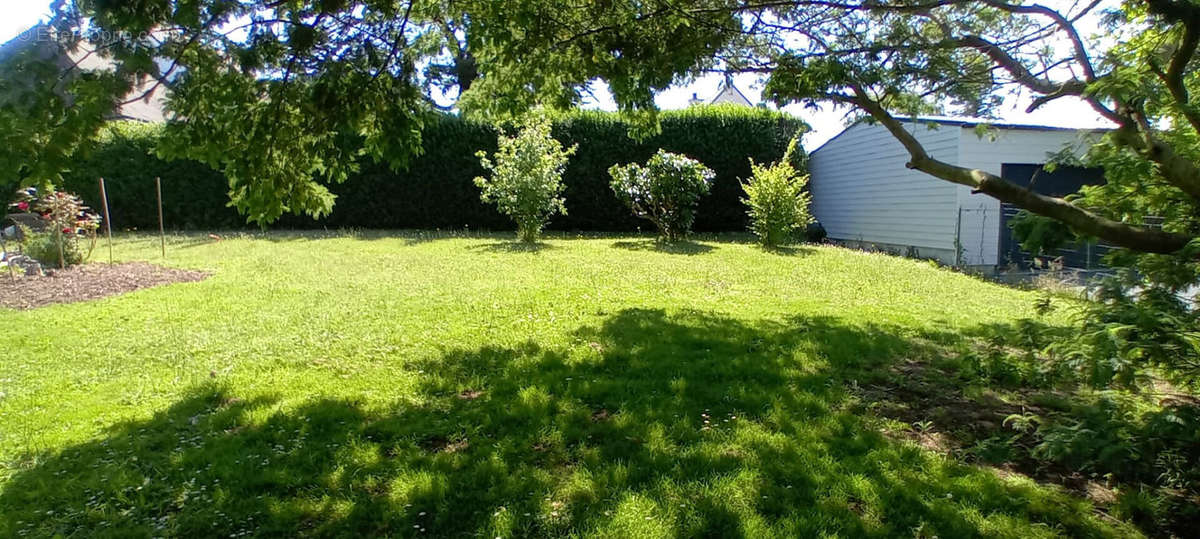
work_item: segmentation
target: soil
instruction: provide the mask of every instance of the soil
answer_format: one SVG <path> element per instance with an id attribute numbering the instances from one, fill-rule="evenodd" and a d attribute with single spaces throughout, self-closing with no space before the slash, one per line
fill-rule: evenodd
<path id="1" fill-rule="evenodd" d="M 112 264 L 97 263 L 75 266 L 62 270 L 55 270 L 42 277 L 18 276 L 14 281 L 6 270 L 0 272 L 0 307 L 24 310 L 54 304 L 79 302 L 103 298 L 146 288 L 172 283 L 201 281 L 209 276 L 207 272 L 162 267 L 143 262 Z"/>

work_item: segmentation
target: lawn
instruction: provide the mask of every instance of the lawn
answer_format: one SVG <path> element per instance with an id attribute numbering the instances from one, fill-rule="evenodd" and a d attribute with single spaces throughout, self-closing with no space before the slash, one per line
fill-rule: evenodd
<path id="1" fill-rule="evenodd" d="M 939 425 L 910 425 L 901 410 L 921 403 L 880 397 L 880 386 L 923 373 L 986 329 L 1034 317 L 1035 293 L 1013 290 L 919 262 L 829 247 L 803 247 L 767 252 L 737 238 L 715 237 L 664 250 L 645 237 L 554 237 L 535 248 L 512 244 L 504 236 L 431 234 L 309 235 L 276 233 L 214 240 L 196 235 L 170 238 L 167 265 L 213 272 L 207 280 L 148 289 L 103 300 L 0 314 L 0 536 L 605 536 L 609 537 L 1130 536 L 1137 530 L 1096 510 L 1092 502 L 1059 487 L 948 456 L 928 434 Z M 158 260 L 157 238 L 127 236 L 115 248 L 119 260 Z"/>

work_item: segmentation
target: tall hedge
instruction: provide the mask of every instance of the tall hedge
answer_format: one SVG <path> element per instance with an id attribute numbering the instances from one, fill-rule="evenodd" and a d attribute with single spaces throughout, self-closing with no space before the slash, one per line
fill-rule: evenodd
<path id="1" fill-rule="evenodd" d="M 555 122 L 553 133 L 565 145 L 580 144 L 564 175 L 567 215 L 554 218 L 549 228 L 567 230 L 627 231 L 652 226 L 633 217 L 611 192 L 607 170 L 611 165 L 646 161 L 659 147 L 697 159 L 717 173 L 712 191 L 700 204 L 694 229 L 702 231 L 744 230 L 747 222 L 739 181 L 750 175 L 749 158 L 759 162 L 773 161 L 783 154 L 789 139 L 804 125 L 799 119 L 782 113 L 729 105 L 693 107 L 685 110 L 663 112 L 661 133 L 641 141 L 629 137 L 629 125 L 615 113 L 580 111 L 564 115 Z M 283 228 L 435 228 L 510 229 L 514 225 L 492 207 L 481 202 L 473 178 L 484 173 L 474 153 L 495 151 L 497 130 L 491 125 L 443 114 L 429 122 L 423 132 L 424 154 L 399 174 L 382 165 L 366 162 L 346 183 L 329 187 L 338 197 L 332 214 L 317 221 L 303 216 L 286 216 L 275 226 Z M 98 203 L 97 177 L 105 177 L 114 229 L 153 228 L 157 226 L 153 177 L 162 177 L 165 221 L 169 229 L 223 229 L 248 227 L 243 217 L 227 205 L 227 182 L 218 172 L 192 161 L 163 161 L 152 155 L 159 128 L 151 125 L 121 124 L 111 127 L 99 147 L 65 176 L 63 188 L 77 193 L 93 204 Z"/>

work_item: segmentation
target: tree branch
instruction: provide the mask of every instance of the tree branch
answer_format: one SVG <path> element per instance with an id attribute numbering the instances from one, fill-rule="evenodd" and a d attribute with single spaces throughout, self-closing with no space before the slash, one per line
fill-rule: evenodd
<path id="1" fill-rule="evenodd" d="M 1195 109 L 1190 102 L 1190 96 L 1184 82 L 1184 77 L 1186 68 L 1195 55 L 1200 42 L 1200 14 L 1195 10 L 1180 8 L 1176 18 L 1183 26 L 1183 34 L 1178 45 L 1171 58 L 1166 72 L 1155 70 L 1175 101 L 1178 108 L 1196 132 L 1200 134 L 1200 112 Z M 1149 3 L 1152 7 L 1157 4 L 1171 4 L 1162 0 L 1151 0 Z"/>
<path id="2" fill-rule="evenodd" d="M 1015 5 L 995 0 L 982 0 L 985 4 L 1011 13 L 1034 14 L 1040 15 L 1048 18 L 1055 22 L 1071 41 L 1076 60 L 1084 71 L 1085 81 L 1092 82 L 1096 79 L 1095 71 L 1085 45 L 1074 24 L 1059 12 L 1041 5 Z"/>
<path id="3" fill-rule="evenodd" d="M 1097 237 L 1111 244 L 1145 252 L 1166 254 L 1173 253 L 1185 247 L 1192 237 L 1129 224 L 1106 218 L 1079 207 L 1061 198 L 1046 196 L 1025 188 L 985 171 L 957 166 L 932 158 L 912 133 L 876 101 L 868 97 L 862 88 L 855 87 L 851 103 L 864 110 L 883 125 L 903 145 L 910 157 L 907 167 L 956 184 L 964 185 L 1002 201 L 1011 203 L 1031 212 L 1063 222 L 1077 232 Z"/>

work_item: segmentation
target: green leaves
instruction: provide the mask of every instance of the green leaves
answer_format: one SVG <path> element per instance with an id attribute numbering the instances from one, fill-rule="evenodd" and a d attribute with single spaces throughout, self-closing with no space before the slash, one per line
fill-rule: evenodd
<path id="1" fill-rule="evenodd" d="M 86 151 L 108 114 L 112 112 L 116 103 L 115 96 L 128 91 L 132 86 L 130 77 L 118 72 L 75 72 L 62 70 L 57 63 L 65 58 L 73 45 L 70 41 L 57 41 L 63 37 L 44 26 L 28 31 L 25 41 L 16 41 L 0 57 L 0 167 L 21 185 L 48 188 L 60 180 L 62 172 L 70 168 L 72 157 L 78 152 Z"/>
<path id="2" fill-rule="evenodd" d="M 807 59 L 791 55 L 782 55 L 776 59 L 777 65 L 764 88 L 763 97 L 779 105 L 805 100 L 815 100 L 840 87 L 847 81 L 848 70 L 838 59 L 830 57 L 811 59 Z"/>
<path id="3" fill-rule="evenodd" d="M 741 185 L 747 197 L 742 199 L 751 220 L 750 228 L 764 247 L 775 247 L 791 241 L 796 230 L 813 222 L 809 209 L 811 196 L 806 189 L 809 178 L 796 170 L 791 161 L 799 141 L 793 137 L 784 156 L 772 165 L 756 164 L 751 159 L 752 177 Z"/>
<path id="4" fill-rule="evenodd" d="M 187 2 L 75 0 L 53 24 L 76 34 L 85 30 L 105 40 L 94 54 L 111 63 L 113 70 L 81 71 L 61 62 L 66 48 L 49 44 L 6 56 L 0 88 L 0 128 L 4 128 L 0 165 L 17 172 L 22 184 L 49 184 L 90 148 L 105 120 L 113 115 L 119 102 L 140 97 L 130 92 L 136 82 L 170 90 L 167 99 L 172 118 L 157 152 L 161 157 L 199 160 L 228 177 L 230 203 L 250 221 L 264 226 L 287 213 L 317 217 L 329 213 L 335 201 L 327 186 L 346 180 L 364 156 L 400 169 L 421 151 L 420 130 L 430 110 L 416 80 L 415 65 L 426 51 L 409 50 L 410 30 L 429 21 L 408 20 L 412 3 L 376 2 L 352 5 L 346 1 L 200 0 Z"/>
<path id="5" fill-rule="evenodd" d="M 555 214 L 567 214 L 562 195 L 564 188 L 561 179 L 569 158 L 577 149 L 577 145 L 564 150 L 561 144 L 551 136 L 551 123 L 548 117 L 539 111 L 526 118 L 516 135 L 512 137 L 498 136 L 498 149 L 490 160 L 483 150 L 477 153 L 483 168 L 491 172 L 491 178 L 477 177 L 473 182 L 482 190 L 481 201 L 495 203 L 500 211 L 517 222 L 520 241 L 531 243 L 535 242 L 549 218 Z"/>
<path id="6" fill-rule="evenodd" d="M 608 171 L 612 178 L 611 187 L 618 198 L 633 211 L 636 216 L 650 220 L 656 225 L 663 239 L 674 242 L 687 238 L 695 217 L 695 208 L 701 197 L 709 192 L 714 173 L 698 161 L 684 156 L 667 152 L 660 149 L 643 166 L 633 163 L 622 166 L 614 165 Z"/>

